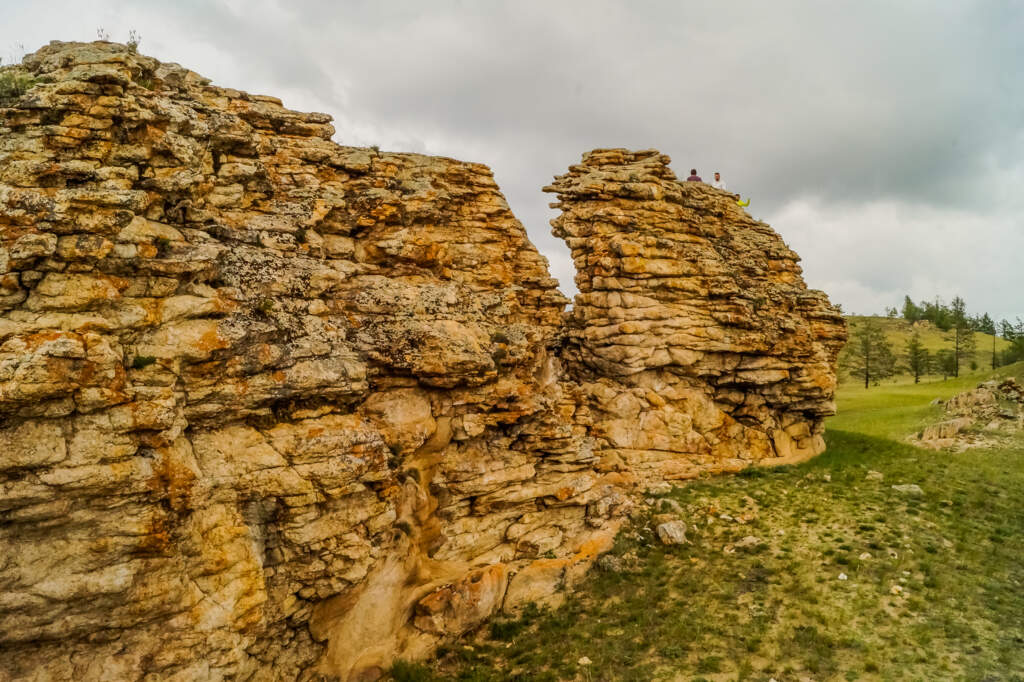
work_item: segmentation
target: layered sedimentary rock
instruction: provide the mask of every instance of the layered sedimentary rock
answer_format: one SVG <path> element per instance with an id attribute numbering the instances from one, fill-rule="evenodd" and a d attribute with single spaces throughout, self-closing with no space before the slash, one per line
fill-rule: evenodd
<path id="1" fill-rule="evenodd" d="M 545 190 L 557 194 L 562 214 L 551 223 L 573 252 L 579 290 L 567 329 L 569 369 L 584 393 L 602 470 L 628 470 L 642 479 L 690 478 L 701 472 L 735 471 L 755 463 L 792 463 L 824 451 L 824 417 L 834 413 L 835 361 L 847 335 L 844 321 L 822 292 L 806 289 L 797 256 L 770 227 L 751 218 L 737 203 L 737 196 L 698 182 L 679 182 L 668 166 L 669 158 L 654 150 L 634 152 L 614 149 L 592 151 Z"/>
<path id="2" fill-rule="evenodd" d="M 1024 429 L 1024 388 L 1013 377 L 1000 380 L 993 379 L 982 383 L 974 389 L 957 394 L 944 403 L 944 409 L 941 421 L 924 427 L 912 440 L 921 446 L 936 450 L 945 449 L 960 451 L 973 447 L 994 445 L 1003 437 Z"/>
<path id="3" fill-rule="evenodd" d="M 424 656 L 439 639 L 471 630 L 497 610 L 547 598 L 577 579 L 612 540 L 635 484 L 818 452 L 822 417 L 831 410 L 832 364 L 843 325 L 821 294 L 805 291 L 792 254 L 769 228 L 749 220 L 722 192 L 678 185 L 657 153 L 596 152 L 556 184 L 566 211 L 558 225 L 577 257 L 581 295 L 566 324 L 563 298 L 484 165 L 338 146 L 327 115 L 290 112 L 277 100 L 212 86 L 197 74 L 109 43 L 52 44 L 26 59 L 20 76 L 34 85 L 0 112 L 0 679 L 372 679 L 396 656 Z"/>

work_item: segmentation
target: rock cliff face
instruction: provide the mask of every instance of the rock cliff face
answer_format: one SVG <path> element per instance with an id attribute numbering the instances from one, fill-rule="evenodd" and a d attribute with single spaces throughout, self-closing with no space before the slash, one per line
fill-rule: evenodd
<path id="1" fill-rule="evenodd" d="M 797 256 L 769 226 L 751 219 L 736 203 L 736 196 L 701 183 L 679 182 L 668 167 L 669 158 L 653 150 L 637 152 L 620 150 L 594 150 L 545 190 L 558 195 L 562 215 L 552 222 L 557 235 L 563 237 L 574 254 L 579 292 L 567 326 L 570 370 L 584 392 L 603 469 L 629 471 L 643 479 L 690 478 L 702 472 L 736 471 L 755 462 L 788 464 L 823 452 L 823 418 L 834 413 L 835 359 L 847 336 L 844 321 L 822 292 L 807 289 L 800 276 Z"/>
<path id="2" fill-rule="evenodd" d="M 637 485 L 813 455 L 822 449 L 821 419 L 831 411 L 835 355 L 846 331 L 822 293 L 805 290 L 793 254 L 767 226 L 750 220 L 726 193 L 676 182 L 658 152 L 596 151 L 554 184 L 565 213 L 554 222 L 576 257 L 581 295 L 565 320 L 563 298 L 484 165 L 338 146 L 327 115 L 290 112 L 277 100 L 213 86 L 193 72 L 108 43 L 52 44 L 23 61 L 34 86 L 0 113 L 0 679 L 372 679 L 396 656 L 424 656 L 441 637 L 469 631 L 497 610 L 546 599 L 577 580 L 611 541 Z"/>

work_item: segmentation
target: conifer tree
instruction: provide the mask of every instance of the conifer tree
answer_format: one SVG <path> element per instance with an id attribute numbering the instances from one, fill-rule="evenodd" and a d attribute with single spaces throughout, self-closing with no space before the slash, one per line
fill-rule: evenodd
<path id="1" fill-rule="evenodd" d="M 909 296 L 905 296 L 904 302 L 902 308 L 902 315 L 904 319 L 912 323 L 922 319 L 923 312 L 921 308 L 913 302 L 913 301 Z"/>
<path id="2" fill-rule="evenodd" d="M 866 389 L 871 383 L 890 376 L 895 372 L 895 360 L 891 346 L 878 324 L 869 317 L 853 331 L 850 341 L 846 348 L 847 366 L 852 376 L 862 379 Z"/>
<path id="3" fill-rule="evenodd" d="M 977 319 L 975 328 L 976 330 L 987 334 L 994 335 L 996 334 L 995 324 L 987 312 Z"/>
<path id="4" fill-rule="evenodd" d="M 907 341 L 906 348 L 906 356 L 908 368 L 914 377 L 914 382 L 919 383 L 920 376 L 928 372 L 930 359 L 928 351 L 921 342 L 919 333 L 915 331 L 911 338 Z"/>
<path id="5" fill-rule="evenodd" d="M 942 374 L 944 381 L 955 372 L 955 358 L 952 350 L 948 349 L 942 349 L 933 354 L 933 368 L 936 374 Z"/>
<path id="6" fill-rule="evenodd" d="M 951 339 L 953 343 L 953 376 L 958 377 L 960 367 L 974 356 L 976 348 L 976 342 L 970 318 L 967 316 L 965 301 L 957 295 L 951 303 L 950 310 L 952 324 Z"/>

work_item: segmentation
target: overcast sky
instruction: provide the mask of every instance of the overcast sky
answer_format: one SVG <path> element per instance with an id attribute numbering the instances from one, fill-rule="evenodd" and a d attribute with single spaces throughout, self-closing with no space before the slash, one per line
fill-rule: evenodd
<path id="1" fill-rule="evenodd" d="M 486 163 L 567 293 L 573 292 L 572 265 L 563 243 L 549 234 L 549 200 L 539 189 L 593 147 L 656 148 L 672 156 L 677 176 L 696 166 L 706 179 L 718 169 L 731 189 L 751 198 L 750 213 L 770 223 L 802 257 L 806 280 L 851 312 L 878 312 L 909 294 L 916 299 L 962 295 L 973 312 L 989 311 L 996 319 L 1024 314 L 1024 3 L 1008 0 L 979 1 L 735 2 L 624 1 L 346 0 L 101 0 L 1 0 L 0 55 L 9 58 L 53 40 L 93 40 L 100 26 L 115 40 L 125 41 L 131 28 L 142 34 L 141 51 L 162 60 L 179 62 L 222 85 L 281 97 L 290 108 L 333 114 L 339 143 L 443 155 Z"/>

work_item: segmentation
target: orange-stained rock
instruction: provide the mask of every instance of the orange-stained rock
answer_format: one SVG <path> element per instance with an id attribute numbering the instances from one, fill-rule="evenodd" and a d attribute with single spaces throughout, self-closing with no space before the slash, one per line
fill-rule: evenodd
<path id="1" fill-rule="evenodd" d="M 573 252 L 579 291 L 569 317 L 567 371 L 583 388 L 596 453 L 609 469 L 626 469 L 646 480 L 690 478 L 704 472 L 736 471 L 753 463 L 790 463 L 823 451 L 824 417 L 834 413 L 835 363 L 846 336 L 845 322 L 823 293 L 805 288 L 796 256 L 770 227 L 751 218 L 736 202 L 737 196 L 701 183 L 679 182 L 668 166 L 669 158 L 654 150 L 599 149 L 588 153 L 545 190 L 557 194 L 562 214 L 551 223 Z"/>
<path id="2" fill-rule="evenodd" d="M 555 228 L 574 252 L 581 294 L 564 320 L 565 299 L 485 166 L 448 159 L 339 146 L 328 115 L 287 111 L 277 99 L 216 87 L 197 74 L 110 43 L 52 43 L 23 61 L 35 87 L 0 107 L 0 547 L 0 679 L 370 679 L 400 657 L 423 658 L 444 638 L 472 630 L 498 609 L 557 600 L 612 543 L 638 485 L 808 457 L 822 450 L 822 418 L 833 410 L 834 360 L 846 330 L 823 294 L 805 289 L 793 254 L 770 228 L 745 216 L 728 193 L 676 182 L 658 152 L 596 151 L 554 184 L 564 211 Z"/>
<path id="3" fill-rule="evenodd" d="M 459 636 L 479 625 L 501 607 L 508 581 L 508 567 L 503 564 L 495 564 L 471 572 L 457 582 L 440 588 L 420 600 L 416 605 L 414 623 L 421 630 L 440 636 L 450 635 Z"/>

